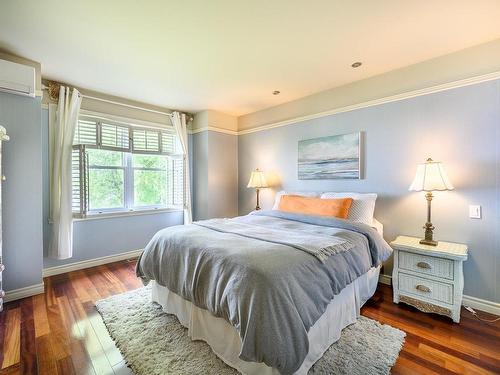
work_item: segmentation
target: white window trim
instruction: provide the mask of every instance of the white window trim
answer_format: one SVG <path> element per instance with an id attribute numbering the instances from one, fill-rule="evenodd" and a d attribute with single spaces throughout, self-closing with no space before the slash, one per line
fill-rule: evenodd
<path id="1" fill-rule="evenodd" d="M 140 206 L 133 206 L 133 192 L 129 190 L 134 184 L 134 170 L 143 170 L 164 171 L 159 168 L 134 168 L 132 160 L 133 155 L 130 151 L 122 150 L 118 150 L 115 152 L 121 152 L 125 158 L 123 166 L 89 166 L 88 169 L 102 169 L 107 170 L 112 169 L 123 170 L 124 174 L 124 207 L 114 208 L 104 208 L 92 210 L 88 210 L 84 218 L 100 215 L 117 216 L 121 216 L 134 213 L 135 212 L 157 212 L 161 210 L 175 211 L 184 209 L 181 205 L 177 206 L 154 205 Z M 158 156 L 162 156 L 170 160 L 179 158 L 179 155 L 168 155 L 158 154 Z"/>
<path id="2" fill-rule="evenodd" d="M 161 214 L 168 213 L 183 212 L 183 207 L 179 206 L 180 207 L 171 207 L 165 208 L 165 207 L 153 209 L 140 209 L 121 211 L 97 212 L 93 212 L 89 213 L 84 217 L 73 217 L 73 221 L 81 221 L 94 220 L 114 218 L 121 217 L 125 217 L 147 215 Z"/>
<path id="3" fill-rule="evenodd" d="M 132 202 L 130 202 L 131 195 L 124 191 L 124 200 L 125 208 L 112 208 L 88 211 L 83 215 L 73 212 L 73 221 L 80 221 L 120 217 L 155 214 L 173 212 L 180 212 L 184 210 L 184 205 L 168 206 L 159 205 L 157 206 L 137 206 L 132 208 Z M 84 117 L 89 117 L 104 121 L 108 121 L 126 126 L 132 128 L 143 127 L 146 129 L 171 132 L 175 134 L 175 128 L 171 125 L 158 123 L 112 115 L 103 113 L 85 110 L 81 110 L 79 116 Z M 128 173 L 133 173 L 134 168 L 128 168 L 133 155 L 132 144 L 128 149 L 122 149 L 118 148 L 114 151 L 121 152 L 126 156 L 125 166 L 123 167 L 125 175 Z M 145 151 L 138 154 L 152 154 L 164 156 L 170 159 L 178 159 L 184 157 L 180 154 L 167 154 Z M 124 188 L 127 189 L 127 176 L 125 176 Z M 87 149 L 98 148 L 87 144 Z M 103 149 L 113 150 L 109 147 Z"/>

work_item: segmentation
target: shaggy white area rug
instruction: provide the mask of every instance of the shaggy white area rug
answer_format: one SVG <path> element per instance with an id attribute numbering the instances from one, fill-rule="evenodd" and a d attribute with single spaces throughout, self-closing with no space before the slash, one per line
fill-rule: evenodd
<path id="1" fill-rule="evenodd" d="M 160 306 L 151 302 L 151 289 L 146 287 L 111 297 L 97 302 L 96 306 L 117 346 L 122 353 L 127 363 L 136 375 L 165 374 L 204 374 L 233 375 L 239 372 L 228 366 L 213 353 L 208 345 L 202 341 L 192 341 L 187 334 L 187 329 L 182 326 L 175 316 L 164 313 Z M 344 329 L 340 340 L 332 345 L 308 373 L 313 375 L 328 374 L 347 374 L 351 375 L 388 374 L 395 362 L 404 342 L 405 332 L 361 316 L 356 323 Z"/>

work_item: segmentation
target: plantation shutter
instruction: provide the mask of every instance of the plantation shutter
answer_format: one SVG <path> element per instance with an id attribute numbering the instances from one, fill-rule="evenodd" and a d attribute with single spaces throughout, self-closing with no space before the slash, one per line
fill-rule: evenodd
<path id="1" fill-rule="evenodd" d="M 161 152 L 163 153 L 170 154 L 174 154 L 176 151 L 176 136 L 172 133 L 162 132 L 161 135 L 161 141 L 162 147 Z"/>
<path id="2" fill-rule="evenodd" d="M 160 153 L 160 131 L 137 128 L 133 128 L 133 152 L 144 153 Z"/>
<path id="3" fill-rule="evenodd" d="M 88 207 L 88 168 L 86 159 L 85 146 L 83 145 L 73 146 L 72 155 L 72 212 L 80 215 L 77 216 L 83 216 L 86 214 Z"/>
<path id="4" fill-rule="evenodd" d="M 86 118 L 80 118 L 77 125 L 75 129 L 75 134 L 73 144 L 78 145 L 92 145 L 97 146 L 98 142 L 98 121 Z"/>
<path id="5" fill-rule="evenodd" d="M 173 206 L 179 207 L 184 205 L 184 173 L 185 169 L 183 157 L 176 157 L 168 159 L 170 164 L 167 170 L 167 180 L 169 183 L 167 191 L 167 201 L 168 205 Z"/>
<path id="6" fill-rule="evenodd" d="M 128 151 L 130 148 L 130 142 L 129 127 L 106 123 L 100 123 L 100 148 L 107 149 Z"/>
<path id="7" fill-rule="evenodd" d="M 146 128 L 139 126 L 117 124 L 110 121 L 102 121 L 99 119 L 86 116 L 79 119 L 78 124 L 75 130 L 74 145 L 84 145 L 94 148 L 106 149 L 116 151 L 124 151 L 136 153 L 173 155 L 180 154 L 180 146 L 179 141 L 174 131 Z"/>
<path id="8" fill-rule="evenodd" d="M 184 206 L 184 158 L 180 158 L 178 159 L 173 159 L 173 197 L 172 206 Z"/>

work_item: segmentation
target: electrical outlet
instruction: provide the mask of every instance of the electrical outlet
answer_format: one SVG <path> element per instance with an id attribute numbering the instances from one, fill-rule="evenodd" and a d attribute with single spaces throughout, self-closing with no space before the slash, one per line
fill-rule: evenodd
<path id="1" fill-rule="evenodd" d="M 479 205 L 469 205 L 469 217 L 475 219 L 481 219 L 481 206 Z"/>

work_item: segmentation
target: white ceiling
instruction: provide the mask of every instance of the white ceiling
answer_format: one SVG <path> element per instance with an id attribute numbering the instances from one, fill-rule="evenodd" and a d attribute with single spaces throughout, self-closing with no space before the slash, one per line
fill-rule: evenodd
<path id="1" fill-rule="evenodd" d="M 360 0 L 356 1 L 334 0 L 198 0 L 143 1 L 127 0 L 22 0 L 0 0 L 0 48 L 42 63 L 42 76 L 100 92 L 171 108 L 195 112 L 213 108 L 236 116 L 272 106 L 327 89 L 489 41 L 500 37 L 500 0 Z M 349 66 L 355 61 L 363 61 L 362 68 L 353 69 Z M 274 89 L 282 91 L 280 96 L 271 95 Z"/>

